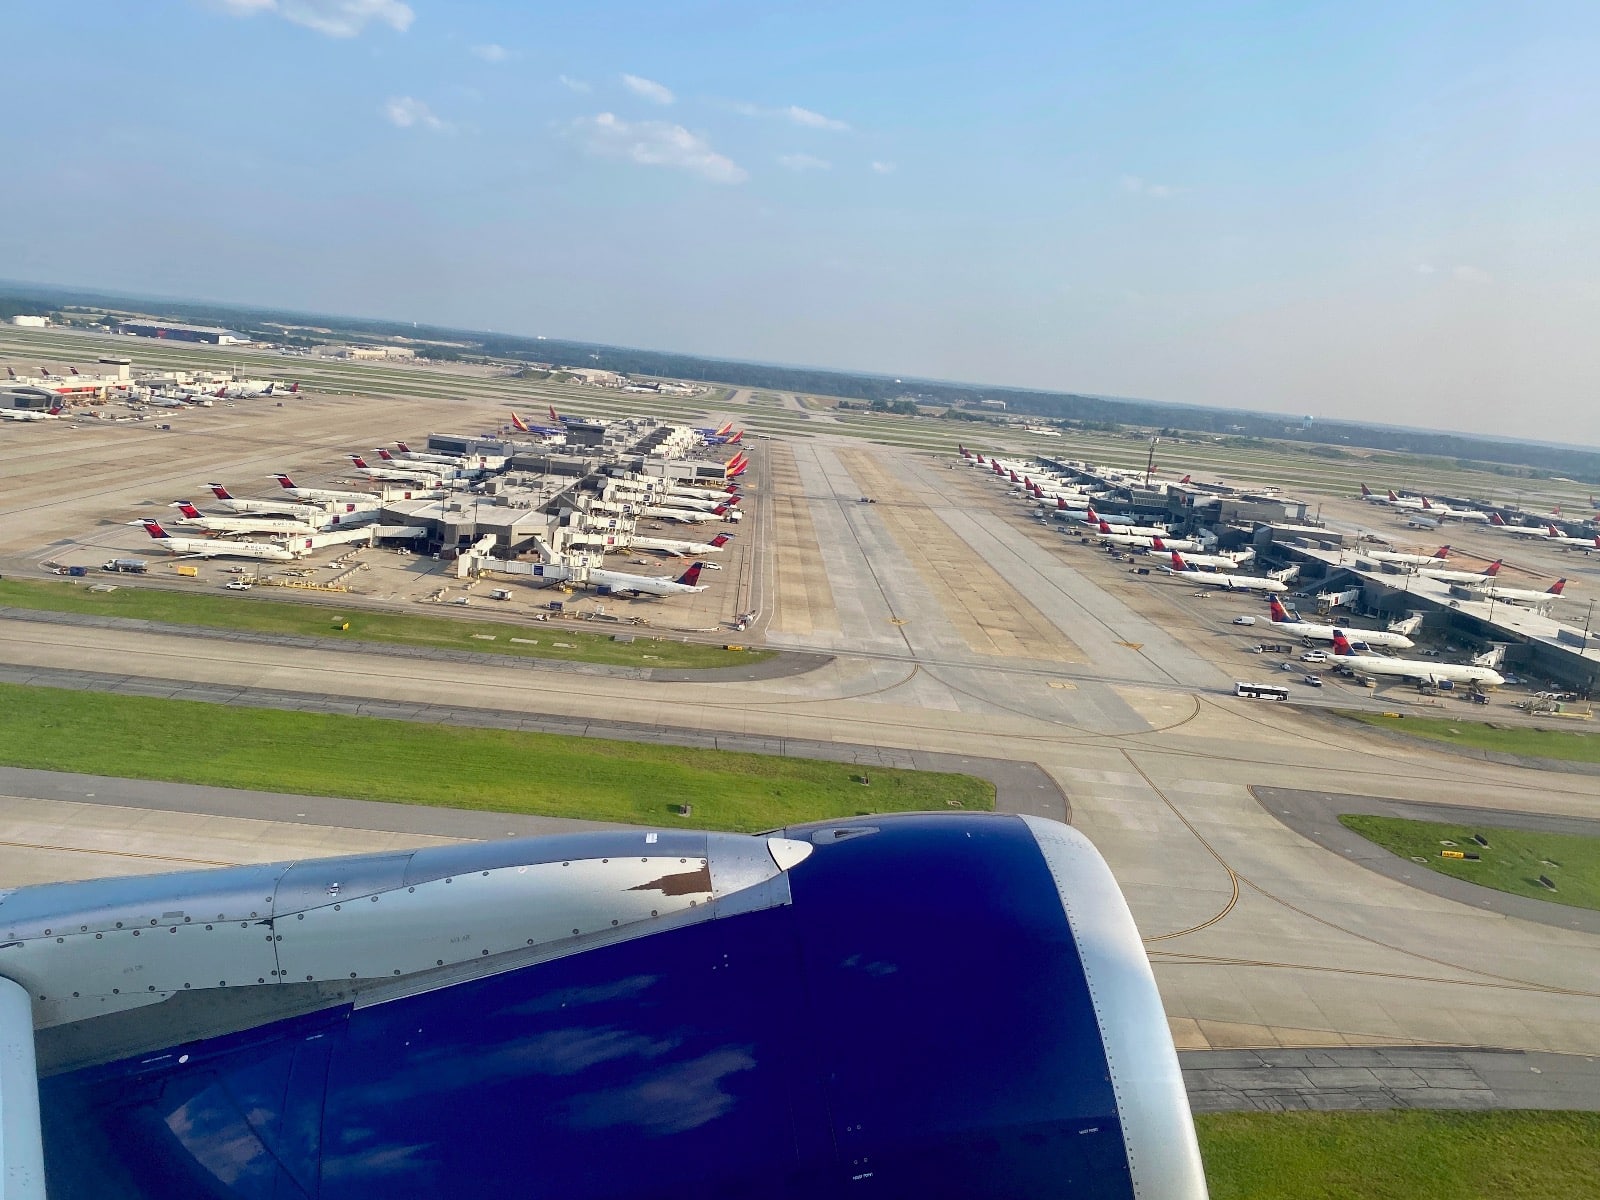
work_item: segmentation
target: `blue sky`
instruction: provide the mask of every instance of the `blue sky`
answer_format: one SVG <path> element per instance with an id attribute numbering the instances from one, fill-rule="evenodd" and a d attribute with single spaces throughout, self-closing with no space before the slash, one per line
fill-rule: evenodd
<path id="1" fill-rule="evenodd" d="M 7 43 L 11 108 L 0 145 L 12 169 L 0 229 L 0 276 L 432 322 L 745 358 L 1281 410 L 1600 444 L 1600 238 L 1600 10 L 1591 4 L 1316 4 L 508 3 L 413 0 L 110 0 L 7 4 L 0 25 Z"/>

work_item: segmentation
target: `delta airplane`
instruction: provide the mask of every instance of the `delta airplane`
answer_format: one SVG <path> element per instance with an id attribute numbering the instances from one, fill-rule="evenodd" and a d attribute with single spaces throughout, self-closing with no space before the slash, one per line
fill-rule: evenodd
<path id="1" fill-rule="evenodd" d="M 1125 534 L 1113 533 L 1105 523 L 1101 522 L 1099 532 L 1090 534 L 1101 542 L 1111 545 L 1147 549 L 1157 553 L 1165 553 L 1175 550 L 1191 551 L 1199 549 L 1200 543 L 1194 540 L 1157 535 Z"/>
<path id="2" fill-rule="evenodd" d="M 700 523 L 720 520 L 733 511 L 724 505 L 709 512 L 700 510 L 647 505 L 640 508 L 640 515 L 671 520 L 684 523 Z"/>
<path id="3" fill-rule="evenodd" d="M 1483 598 L 1512 603 L 1524 603 L 1534 605 L 1548 604 L 1562 597 L 1567 580 L 1561 578 L 1556 580 L 1549 589 L 1542 591 L 1527 589 L 1504 588 L 1494 584 L 1473 588 L 1472 590 Z"/>
<path id="4" fill-rule="evenodd" d="M 1422 511 L 1429 516 L 1441 519 L 1452 519 L 1472 523 L 1488 523 L 1490 515 L 1479 510 L 1455 508 L 1442 503 L 1432 503 L 1425 497 L 1421 497 Z"/>
<path id="5" fill-rule="evenodd" d="M 1392 508 L 1404 510 L 1423 510 L 1426 501 L 1419 497 L 1400 497 L 1391 488 L 1387 494 L 1385 502 Z"/>
<path id="6" fill-rule="evenodd" d="M 294 561 L 297 556 L 285 547 L 269 543 L 228 541 L 224 540 L 174 538 L 156 521 L 146 520 L 139 522 L 165 552 L 178 556 L 207 558 L 216 557 L 233 557 L 279 561 Z"/>
<path id="7" fill-rule="evenodd" d="M 410 463 L 423 464 L 435 464 L 459 469 L 473 465 L 461 456 L 451 456 L 440 454 L 413 452 L 404 441 L 397 441 L 395 445 L 402 459 Z M 388 460 L 393 460 L 393 456 L 380 449 L 380 453 Z"/>
<path id="8" fill-rule="evenodd" d="M 1497 576 L 1502 564 L 1501 560 L 1497 559 L 1481 572 L 1456 571 L 1425 568 L 1416 568 L 1414 573 L 1422 577 L 1451 583 L 1482 583 L 1493 580 Z"/>
<path id="9" fill-rule="evenodd" d="M 361 455 L 351 454 L 347 456 L 354 465 L 355 471 L 364 477 L 375 481 L 407 483 L 436 487 L 443 483 L 439 474 L 424 469 L 419 465 L 413 469 L 403 469 L 370 466 Z"/>
<path id="10" fill-rule="evenodd" d="M 1211 572 L 1192 570 L 1178 551 L 1172 551 L 1171 564 L 1168 569 L 1170 576 L 1180 578 L 1185 582 L 1234 591 L 1284 592 L 1288 590 L 1286 584 L 1279 580 L 1266 577 L 1247 576 L 1218 571 Z"/>
<path id="11" fill-rule="evenodd" d="M 1084 523 L 1097 527 L 1102 532 L 1122 535 L 1167 536 L 1168 530 L 1163 526 L 1144 526 L 1120 523 L 1115 518 L 1098 515 L 1092 505 L 1087 508 Z"/>
<path id="12" fill-rule="evenodd" d="M 304 536 L 317 532 L 317 527 L 307 522 L 286 517 L 268 515 L 223 517 L 206 515 L 186 500 L 180 500 L 171 505 L 179 509 L 182 519 L 178 524 L 198 528 L 211 533 L 227 534 L 255 533 Z"/>
<path id="13" fill-rule="evenodd" d="M 1546 531 L 1544 540 L 1549 543 L 1573 547 L 1579 547 L 1589 550 L 1600 548 L 1600 536 L 1592 537 L 1571 537 L 1564 534 L 1560 529 L 1553 525 L 1548 525 Z"/>
<path id="14" fill-rule="evenodd" d="M 1416 567 L 1427 566 L 1439 566 L 1447 560 L 1450 549 L 1450 545 L 1443 545 L 1431 555 L 1423 555 L 1385 551 L 1358 551 L 1360 556 L 1376 561 Z"/>
<path id="15" fill-rule="evenodd" d="M 1185 552 L 1185 564 L 1190 567 L 1229 569 L 1239 567 L 1253 560 L 1255 556 L 1254 550 L 1248 548 L 1235 554 L 1205 554 Z M 1167 547 L 1173 547 L 1173 542 L 1167 539 L 1163 539 Z"/>
<path id="16" fill-rule="evenodd" d="M 591 586 L 608 589 L 615 593 L 662 596 L 697 593 L 706 590 L 706 585 L 698 585 L 698 578 L 705 565 L 696 560 L 681 576 L 674 580 L 598 569 L 589 569 L 586 581 Z"/>
<path id="17" fill-rule="evenodd" d="M 706 511 L 710 511 L 722 506 L 732 507 L 737 505 L 742 498 L 736 494 L 725 494 L 716 499 L 701 499 L 669 493 L 667 496 L 658 498 L 657 504 L 662 507 Z"/>
<path id="18" fill-rule="evenodd" d="M 1275 594 L 1270 597 L 1270 620 L 1274 631 L 1293 636 L 1318 641 L 1332 642 L 1339 631 L 1334 626 L 1304 621 L 1290 615 Z M 1385 631 L 1348 630 L 1347 634 L 1361 644 L 1406 649 L 1414 646 L 1413 640 L 1402 634 Z"/>
<path id="19" fill-rule="evenodd" d="M 732 534 L 720 533 L 708 543 L 634 536 L 629 538 L 625 549 L 639 549 L 664 553 L 676 557 L 696 556 L 702 554 L 721 553 L 726 545 L 731 539 Z"/>
<path id="20" fill-rule="evenodd" d="M 293 517 L 314 523 L 327 517 L 334 502 L 327 505 L 268 500 L 234 498 L 224 486 L 218 483 L 208 483 L 208 487 L 212 492 L 220 506 L 232 512 L 247 513 L 269 513 Z M 351 513 L 375 509 L 380 505 L 376 497 L 367 497 L 366 503 L 358 504 L 348 501 L 338 503 L 336 507 L 347 513 Z"/>
<path id="21" fill-rule="evenodd" d="M 0 419 L 27 422 L 54 420 L 59 420 L 64 407 L 58 405 L 48 410 L 16 409 L 6 409 L 0 410 Z"/>
<path id="22" fill-rule="evenodd" d="M 1474 665 L 1440 663 L 1429 660 L 1413 660 L 1356 654 L 1343 629 L 1336 629 L 1333 641 L 1335 658 L 1338 664 L 1359 675 L 1375 677 L 1410 678 L 1434 685 L 1442 681 L 1470 683 L 1490 687 L 1497 687 L 1504 683 L 1503 677 L 1492 668 Z"/>
<path id="23" fill-rule="evenodd" d="M 358 505 L 373 505 L 378 503 L 378 498 L 370 493 L 298 487 L 287 474 L 278 474 L 273 476 L 288 495 L 296 499 L 323 502 L 352 503 Z"/>

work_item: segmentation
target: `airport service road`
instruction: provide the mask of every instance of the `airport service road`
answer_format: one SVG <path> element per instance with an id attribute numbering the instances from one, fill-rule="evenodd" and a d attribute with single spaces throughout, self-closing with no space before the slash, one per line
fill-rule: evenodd
<path id="1" fill-rule="evenodd" d="M 1309 725 L 1277 706 L 1124 687 L 1130 706 L 1153 716 L 1165 706 L 1166 728 L 1100 734 L 1051 719 L 1046 681 L 1021 675 L 1014 708 L 1041 702 L 1038 714 L 927 708 L 885 673 L 916 676 L 917 664 L 837 662 L 807 676 L 718 686 L 549 677 L 499 667 L 228 644 L 163 635 L 0 622 L 0 661 L 72 669 L 90 662 L 115 662 L 127 676 L 250 686 L 455 708 L 549 713 L 783 738 L 796 737 L 1040 763 L 1069 796 L 1074 820 L 1109 858 L 1147 938 L 1177 1038 L 1184 1047 L 1430 1043 L 1600 1054 L 1600 938 L 1472 909 L 1341 860 L 1289 828 L 1252 798 L 1251 786 L 1342 792 L 1567 815 L 1594 811 L 1598 780 L 1470 761 Z"/>

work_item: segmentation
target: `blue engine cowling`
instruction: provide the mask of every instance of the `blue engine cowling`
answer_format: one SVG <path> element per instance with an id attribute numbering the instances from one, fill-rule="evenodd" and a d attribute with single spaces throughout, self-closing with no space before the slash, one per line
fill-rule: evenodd
<path id="1" fill-rule="evenodd" d="M 782 831 L 785 844 L 812 848 L 784 867 L 778 901 L 695 908 L 693 919 L 531 963 L 359 997 L 218 1034 L 44 1076 L 40 1086 L 49 1195 L 55 1200 L 151 1200 L 193 1196 L 234 1200 L 396 1200 L 400 1197 L 548 1197 L 569 1200 L 874 1197 L 1081 1197 L 1201 1199 L 1206 1193 L 1176 1057 L 1141 944 L 1109 872 L 1082 835 L 1051 822 L 1007 816 L 886 816 Z M 208 1003 L 243 1005 L 249 989 L 233 988 Z M 618 835 L 598 834 L 595 853 L 615 853 Z M 561 856 L 580 857 L 582 837 L 561 839 Z M 115 1018 L 138 1022 L 159 1005 Z"/>

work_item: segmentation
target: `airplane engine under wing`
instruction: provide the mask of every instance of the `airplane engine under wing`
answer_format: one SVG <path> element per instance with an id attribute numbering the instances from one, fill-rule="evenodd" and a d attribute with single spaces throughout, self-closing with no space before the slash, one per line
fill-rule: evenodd
<path id="1" fill-rule="evenodd" d="M 548 1197 L 563 1200 L 1116 1197 L 1132 1200 L 1204 1200 L 1205 1187 L 1181 1075 L 1148 962 L 1121 893 L 1091 843 L 1066 826 L 1030 817 L 884 815 L 754 836 L 635 830 L 445 847 L 402 853 L 20 889 L 0 895 L 0 975 L 31 998 L 46 1181 L 51 1200 L 398 1200 L 405 1197 Z"/>

